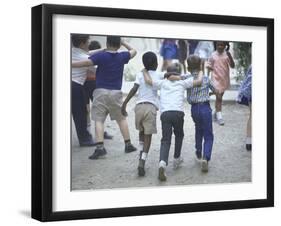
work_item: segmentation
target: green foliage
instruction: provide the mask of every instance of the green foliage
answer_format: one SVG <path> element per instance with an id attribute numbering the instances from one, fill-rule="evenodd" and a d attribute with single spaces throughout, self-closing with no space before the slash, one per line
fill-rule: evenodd
<path id="1" fill-rule="evenodd" d="M 237 82 L 241 81 L 244 77 L 247 71 L 247 70 L 251 63 L 252 57 L 251 46 L 252 48 L 252 43 L 242 42 L 235 42 L 233 45 L 233 49 L 235 62 L 236 66 L 235 65 L 236 71 L 236 77 L 235 77 Z"/>

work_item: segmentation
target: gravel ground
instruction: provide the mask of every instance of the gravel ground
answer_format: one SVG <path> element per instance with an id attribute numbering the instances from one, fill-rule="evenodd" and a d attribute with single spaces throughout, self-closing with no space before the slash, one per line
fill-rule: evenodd
<path id="1" fill-rule="evenodd" d="M 212 159 L 209 164 L 209 173 L 201 173 L 200 164 L 195 159 L 194 125 L 190 113 L 190 107 L 186 102 L 185 109 L 185 120 L 184 129 L 185 135 L 182 149 L 183 165 L 175 171 L 172 167 L 174 144 L 173 139 L 170 152 L 169 164 L 167 168 L 167 182 L 160 182 L 157 177 L 158 175 L 158 166 L 161 135 L 161 126 L 159 112 L 157 116 L 157 123 L 158 133 L 152 137 L 152 143 L 146 164 L 146 173 L 145 177 L 138 177 L 137 172 L 138 159 L 139 151 L 127 154 L 124 153 L 124 142 L 116 122 L 107 120 L 105 125 L 106 131 L 115 136 L 113 140 L 105 140 L 105 147 L 108 153 L 105 159 L 93 160 L 87 159 L 94 151 L 94 147 L 79 147 L 74 125 L 73 124 L 72 143 L 72 190 L 106 189 L 115 188 L 144 187 L 181 185 L 202 184 L 229 183 L 236 183 L 251 182 L 251 152 L 245 151 L 245 129 L 249 111 L 247 107 L 230 102 L 223 104 L 223 113 L 226 124 L 220 127 L 217 123 L 213 123 L 214 135 L 214 142 L 212 155 Z M 134 114 L 133 110 L 135 103 L 133 98 L 127 106 L 128 115 L 128 121 L 132 143 L 138 147 L 138 132 L 135 128 L 134 123 Z M 92 126 L 92 134 L 94 134 L 94 126 Z M 211 103 L 212 109 L 214 109 L 214 103 Z"/>

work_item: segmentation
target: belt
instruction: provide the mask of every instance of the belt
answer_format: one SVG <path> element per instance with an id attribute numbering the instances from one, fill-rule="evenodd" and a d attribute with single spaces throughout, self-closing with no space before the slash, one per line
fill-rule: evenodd
<path id="1" fill-rule="evenodd" d="M 149 102 L 141 102 L 136 105 L 143 104 L 148 104 L 155 105 L 153 103 Z"/>
<path id="2" fill-rule="evenodd" d="M 204 102 L 192 103 L 192 105 L 200 105 L 209 104 L 209 101 L 206 101 Z"/>

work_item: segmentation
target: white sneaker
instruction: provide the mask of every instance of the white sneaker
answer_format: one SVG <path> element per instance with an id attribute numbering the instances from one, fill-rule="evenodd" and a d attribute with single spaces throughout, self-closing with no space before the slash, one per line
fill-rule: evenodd
<path id="1" fill-rule="evenodd" d="M 203 159 L 201 163 L 201 171 L 204 172 L 208 172 L 208 161 L 205 159 Z"/>
<path id="2" fill-rule="evenodd" d="M 215 111 L 212 115 L 213 121 L 216 122 L 217 120 L 216 113 Z"/>
<path id="3" fill-rule="evenodd" d="M 217 121 L 220 126 L 223 126 L 225 123 L 223 119 L 221 118 L 222 119 L 218 119 Z"/>
<path id="4" fill-rule="evenodd" d="M 184 161 L 185 160 L 181 157 L 177 158 L 174 158 L 173 163 L 173 169 L 175 170 L 179 168 Z"/>

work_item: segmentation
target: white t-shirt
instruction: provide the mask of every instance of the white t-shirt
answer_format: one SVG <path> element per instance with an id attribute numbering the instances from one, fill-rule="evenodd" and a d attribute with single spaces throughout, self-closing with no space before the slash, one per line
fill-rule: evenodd
<path id="1" fill-rule="evenodd" d="M 150 85 L 146 84 L 145 80 L 144 79 L 143 72 L 139 72 L 136 76 L 136 78 L 135 83 L 139 85 L 138 93 L 137 97 L 136 104 L 143 102 L 147 102 L 151 103 L 156 106 L 157 110 L 159 107 L 159 100 L 157 92 L 157 89 Z M 164 76 L 164 74 L 163 72 L 151 71 L 152 70 L 148 71 L 153 81 L 162 80 L 163 80 Z"/>
<path id="2" fill-rule="evenodd" d="M 72 81 L 73 81 L 79 84 L 83 85 L 86 79 L 87 75 L 87 70 L 88 72 L 89 67 L 81 67 L 79 68 L 72 68 Z M 89 56 L 87 51 L 81 50 L 83 49 L 73 47 L 72 50 L 72 61 L 76 61 L 87 60 Z"/>
<path id="3" fill-rule="evenodd" d="M 170 81 L 166 79 L 163 80 L 153 81 L 153 87 L 154 87 L 160 90 L 160 112 L 162 113 L 166 111 L 180 111 L 184 112 L 184 103 L 185 99 L 184 94 L 185 90 L 193 87 L 193 77 L 184 80 L 174 81 Z"/>

